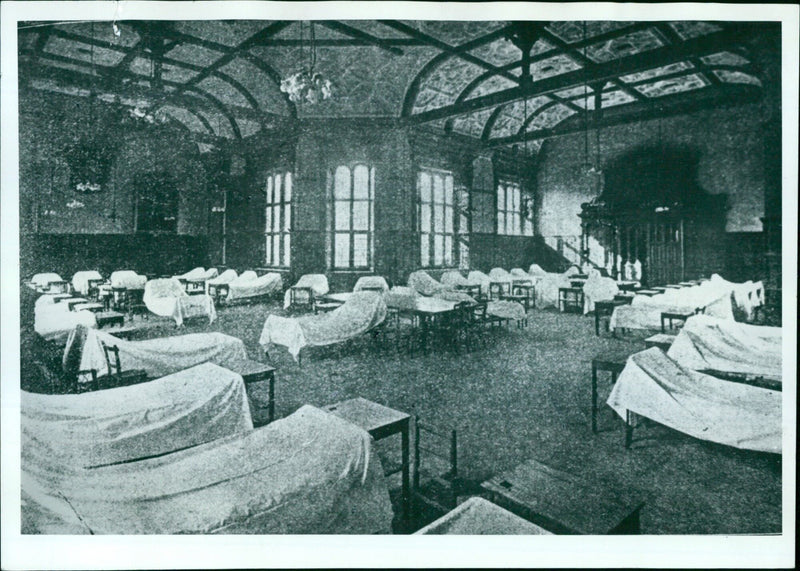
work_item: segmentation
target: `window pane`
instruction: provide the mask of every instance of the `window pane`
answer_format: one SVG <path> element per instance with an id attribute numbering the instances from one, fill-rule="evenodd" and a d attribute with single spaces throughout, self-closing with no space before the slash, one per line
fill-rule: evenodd
<path id="1" fill-rule="evenodd" d="M 351 202 L 347 201 L 335 201 L 335 230 L 350 230 L 350 208 Z"/>
<path id="2" fill-rule="evenodd" d="M 531 220 L 527 218 L 526 218 L 524 222 L 524 234 L 527 236 L 532 236 L 533 234 L 533 225 Z"/>
<path id="3" fill-rule="evenodd" d="M 353 265 L 357 267 L 363 267 L 368 265 L 368 240 L 366 234 L 355 234 L 353 238 L 354 258 Z"/>
<path id="4" fill-rule="evenodd" d="M 439 234 L 434 234 L 434 265 L 439 266 L 443 265 L 443 252 L 444 250 L 443 235 Z"/>
<path id="5" fill-rule="evenodd" d="M 337 199 L 345 199 L 350 198 L 350 171 L 348 167 L 340 166 L 335 170 L 334 193 L 334 197 Z"/>
<path id="6" fill-rule="evenodd" d="M 274 202 L 278 204 L 281 200 L 281 175 L 277 174 L 273 177 L 275 178 L 274 189 Z"/>
<path id="7" fill-rule="evenodd" d="M 431 202 L 431 179 L 429 174 L 425 172 L 421 172 L 419 176 L 419 180 L 420 198 L 421 202 Z"/>
<path id="8" fill-rule="evenodd" d="M 443 177 L 439 175 L 434 175 L 433 179 L 434 203 L 444 203 L 444 190 Z"/>
<path id="9" fill-rule="evenodd" d="M 268 265 L 272 263 L 272 241 L 273 239 L 271 235 L 270 235 L 266 237 L 266 262 Z"/>
<path id="10" fill-rule="evenodd" d="M 283 206 L 284 212 L 284 230 L 289 231 L 291 227 L 291 207 L 289 203 Z"/>
<path id="11" fill-rule="evenodd" d="M 353 230 L 369 230 L 369 202 L 364 201 L 353 202 Z"/>
<path id="12" fill-rule="evenodd" d="M 278 205 L 273 206 L 273 230 L 277 232 L 280 230 L 280 215 L 281 207 Z"/>
<path id="13" fill-rule="evenodd" d="M 267 193 L 266 204 L 270 204 L 272 203 L 273 191 L 273 181 L 272 176 L 268 176 L 267 179 Z"/>
<path id="14" fill-rule="evenodd" d="M 265 230 L 268 232 L 272 230 L 272 209 L 269 205 L 265 210 L 266 218 Z"/>
<path id="15" fill-rule="evenodd" d="M 280 242 L 279 237 L 276 236 L 273 240 L 273 264 L 278 265 L 280 264 Z"/>
<path id="16" fill-rule="evenodd" d="M 499 184 L 497 195 L 497 209 L 505 209 L 505 187 Z"/>
<path id="17" fill-rule="evenodd" d="M 521 233 L 521 217 L 519 213 L 518 212 L 514 214 L 514 234 L 516 235 L 520 235 Z"/>
<path id="18" fill-rule="evenodd" d="M 513 215 L 510 213 L 506 213 L 506 234 L 509 235 L 513 235 Z"/>
<path id="19" fill-rule="evenodd" d="M 374 200 L 375 191 L 376 179 L 375 181 L 376 176 L 374 167 L 373 166 L 370 170 L 370 198 Z"/>
<path id="20" fill-rule="evenodd" d="M 506 193 L 506 210 L 512 210 L 513 208 L 513 188 L 507 188 Z"/>
<path id="21" fill-rule="evenodd" d="M 521 203 L 521 192 L 519 187 L 517 186 L 514 190 L 514 207 L 516 211 L 520 211 Z"/>
<path id="22" fill-rule="evenodd" d="M 467 234 L 469 229 L 468 226 L 468 220 L 466 215 L 461 214 L 459 218 L 459 233 L 462 234 Z"/>
<path id="23" fill-rule="evenodd" d="M 448 204 L 453 204 L 453 178 L 450 174 L 445 177 L 445 202 Z"/>
<path id="24" fill-rule="evenodd" d="M 497 228 L 498 234 L 505 234 L 505 213 L 501 211 L 499 212 L 498 213 L 498 223 Z"/>
<path id="25" fill-rule="evenodd" d="M 445 236 L 444 254 L 445 258 L 445 265 L 452 265 L 453 263 L 452 240 L 452 236 Z"/>
<path id="26" fill-rule="evenodd" d="M 283 254 L 283 265 L 288 267 L 290 264 L 290 251 L 291 253 L 290 244 L 290 237 L 289 233 L 284 235 L 283 246 L 284 249 Z"/>
<path id="27" fill-rule="evenodd" d="M 420 247 L 420 252 L 421 254 L 420 259 L 422 267 L 426 267 L 430 265 L 429 247 L 430 243 L 430 235 L 425 233 L 421 234 Z"/>
<path id="28" fill-rule="evenodd" d="M 291 202 L 292 191 L 292 187 L 293 181 L 291 172 L 285 173 L 284 186 L 284 202 Z"/>
<path id="29" fill-rule="evenodd" d="M 363 165 L 357 165 L 354 169 L 353 175 L 354 179 L 353 183 L 354 185 L 353 194 L 354 198 L 363 199 L 367 199 L 369 196 L 369 169 Z"/>
<path id="30" fill-rule="evenodd" d="M 453 233 L 453 208 L 449 206 L 445 206 L 445 232 L 449 233 Z"/>
<path id="31" fill-rule="evenodd" d="M 434 232 L 442 232 L 444 227 L 444 205 L 434 204 Z"/>
<path id="32" fill-rule="evenodd" d="M 350 235 L 345 233 L 335 233 L 334 250 L 335 250 L 334 257 L 334 263 L 335 267 L 349 267 Z"/>
<path id="33" fill-rule="evenodd" d="M 422 232 L 431 232 L 431 208 L 429 204 L 422 204 L 420 210 L 420 228 Z"/>

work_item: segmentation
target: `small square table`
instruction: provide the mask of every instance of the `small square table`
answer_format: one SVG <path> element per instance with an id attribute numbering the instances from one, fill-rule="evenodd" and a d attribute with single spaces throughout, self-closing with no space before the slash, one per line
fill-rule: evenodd
<path id="1" fill-rule="evenodd" d="M 102 312 L 105 308 L 104 304 L 95 302 L 89 302 L 85 303 L 74 304 L 69 308 L 73 311 L 89 311 L 95 313 Z"/>
<path id="2" fill-rule="evenodd" d="M 401 437 L 401 445 L 402 463 L 400 469 L 402 473 L 402 518 L 407 523 L 410 515 L 410 486 L 409 433 L 410 415 L 373 402 L 363 398 L 359 397 L 323 407 L 323 409 L 366 430 L 376 441 L 399 433 Z M 398 471 L 388 471 L 387 476 Z"/>
<path id="3" fill-rule="evenodd" d="M 669 289 L 682 289 L 683 286 L 682 286 L 678 284 L 668 284 L 664 286 L 664 288 Z"/>
<path id="4" fill-rule="evenodd" d="M 481 286 L 478 284 L 473 284 L 471 285 L 459 285 L 455 286 L 456 290 L 461 291 L 469 295 L 475 299 L 480 298 L 481 294 Z"/>
<path id="5" fill-rule="evenodd" d="M 638 295 L 644 295 L 650 297 L 654 296 L 660 293 L 662 293 L 654 289 L 639 289 L 634 292 Z"/>
<path id="6" fill-rule="evenodd" d="M 528 302 L 524 304 L 526 308 L 535 307 L 535 285 L 529 282 L 514 282 L 512 285 L 512 294 L 519 295 L 523 295 L 528 298 Z"/>
<path id="7" fill-rule="evenodd" d="M 691 312 L 662 312 L 660 316 L 661 324 L 661 329 L 662 333 L 666 333 L 666 323 L 669 322 L 669 329 L 672 330 L 674 326 L 673 323 L 675 321 L 680 321 L 684 322 L 690 317 L 696 313 L 693 311 Z"/>
<path id="8" fill-rule="evenodd" d="M 597 433 L 598 392 L 597 390 L 598 382 L 598 372 L 603 371 L 609 372 L 611 376 L 611 383 L 614 384 L 618 376 L 623 370 L 627 360 L 627 355 L 610 356 L 603 354 L 592 359 L 591 381 L 592 387 L 592 403 L 591 416 L 592 432 Z"/>
<path id="9" fill-rule="evenodd" d="M 215 304 L 219 305 L 221 301 L 228 297 L 229 289 L 229 284 L 218 284 L 208 283 L 208 295 L 214 298 Z"/>
<path id="10" fill-rule="evenodd" d="M 650 289 L 657 292 L 657 293 L 661 294 L 665 292 L 667 288 L 663 286 L 652 286 Z"/>
<path id="11" fill-rule="evenodd" d="M 580 313 L 583 311 L 584 295 L 582 287 L 571 287 L 567 288 L 563 287 L 559 289 L 559 310 L 566 313 L 570 308 L 573 312 Z"/>
<path id="12" fill-rule="evenodd" d="M 675 340 L 676 336 L 663 333 L 659 333 L 645 339 L 645 347 L 648 348 L 656 347 L 660 348 L 664 352 L 668 351 L 670 347 Z"/>
<path id="13" fill-rule="evenodd" d="M 598 535 L 609 534 L 640 534 L 640 511 L 644 504 L 635 494 L 622 494 L 617 492 L 618 486 L 598 481 L 589 482 L 571 474 L 548 466 L 535 460 L 529 460 L 510 471 L 491 478 L 482 484 L 482 488 L 488 492 L 493 502 L 553 533 Z"/>
<path id="14" fill-rule="evenodd" d="M 617 281 L 617 286 L 620 291 L 632 291 L 636 289 L 639 285 L 639 281 L 624 280 L 620 280 L 622 281 Z"/>
<path id="15" fill-rule="evenodd" d="M 490 281 L 489 286 L 489 295 L 490 299 L 494 299 L 496 294 L 499 299 L 504 295 L 511 294 L 511 282 L 507 281 Z"/>
<path id="16" fill-rule="evenodd" d="M 615 307 L 622 305 L 626 305 L 630 303 L 630 300 L 626 299 L 622 300 L 615 299 L 611 300 L 596 301 L 595 304 L 594 314 L 595 320 L 595 328 L 596 336 L 599 336 L 600 330 L 600 320 L 605 317 L 611 316 Z"/>
<path id="17" fill-rule="evenodd" d="M 113 326 L 115 325 L 124 326 L 124 315 L 121 313 L 113 311 L 101 311 L 94 314 L 98 328 L 101 328 L 107 325 Z"/>
<path id="18" fill-rule="evenodd" d="M 273 422 L 275 413 L 275 401 L 274 376 L 275 368 L 260 362 L 248 359 L 238 359 L 226 362 L 226 368 L 242 376 L 246 386 L 253 420 L 260 425 Z M 259 398 L 261 392 L 256 384 L 264 381 L 268 382 L 267 393 L 267 416 L 265 422 L 262 415 L 263 401 Z"/>

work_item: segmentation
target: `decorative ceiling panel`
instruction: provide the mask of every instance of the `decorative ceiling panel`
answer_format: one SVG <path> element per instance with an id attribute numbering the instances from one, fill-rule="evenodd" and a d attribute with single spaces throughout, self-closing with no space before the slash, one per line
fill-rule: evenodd
<path id="1" fill-rule="evenodd" d="M 538 81 L 550 77 L 563 74 L 567 72 L 582 68 L 576 61 L 566 54 L 559 54 L 552 57 L 533 63 L 530 70 L 534 81 Z"/>
<path id="2" fill-rule="evenodd" d="M 273 36 L 275 39 L 285 39 L 304 40 L 310 43 L 310 22 L 306 21 L 296 21 Z M 350 39 L 350 36 L 328 28 L 319 23 L 314 23 L 314 35 L 317 40 L 333 39 L 337 40 Z"/>
<path id="3" fill-rule="evenodd" d="M 124 57 L 124 52 L 109 49 L 97 46 L 92 47 L 90 44 L 68 40 L 55 36 L 49 38 L 44 49 L 46 53 L 67 57 L 96 65 L 107 66 L 113 66 L 118 64 Z"/>
<path id="4" fill-rule="evenodd" d="M 584 32 L 583 27 L 584 21 L 558 21 L 549 23 L 546 29 L 564 41 L 570 43 L 574 43 L 582 40 Z M 631 21 L 586 21 L 586 37 L 590 38 L 635 24 L 637 22 Z"/>
<path id="5" fill-rule="evenodd" d="M 183 62 L 191 63 L 198 65 L 206 66 L 211 64 L 222 57 L 223 53 L 200 46 L 192 44 L 178 44 L 172 49 L 168 51 L 165 55 L 173 59 Z"/>
<path id="6" fill-rule="evenodd" d="M 261 128 L 258 122 L 248 119 L 237 117 L 236 119 L 240 132 L 240 133 L 243 138 L 251 136 L 257 133 Z"/>
<path id="7" fill-rule="evenodd" d="M 162 78 L 167 81 L 178 82 L 182 83 L 187 81 L 196 76 L 198 72 L 190 70 L 170 64 L 163 64 L 162 69 Z M 149 57 L 137 57 L 130 63 L 130 71 L 136 74 L 150 77 L 154 71 L 152 61 Z"/>
<path id="8" fill-rule="evenodd" d="M 287 105 L 283 95 L 276 84 L 263 72 L 257 67 L 248 61 L 241 58 L 237 58 L 221 68 L 220 71 L 232 77 L 240 83 L 248 90 L 259 103 L 262 109 L 266 112 L 284 115 L 288 113 Z"/>
<path id="9" fill-rule="evenodd" d="M 56 60 L 52 60 L 46 57 L 39 58 L 39 63 L 52 67 L 74 71 L 91 76 L 98 76 L 99 74 L 88 65 L 74 64 Z"/>
<path id="10" fill-rule="evenodd" d="M 398 30 L 394 29 L 372 20 L 346 20 L 342 22 L 349 26 L 360 30 L 375 37 L 384 39 L 389 38 L 394 39 L 409 38 L 406 34 Z"/>
<path id="11" fill-rule="evenodd" d="M 507 22 L 495 21 L 404 21 L 404 23 L 415 28 L 424 33 L 452 46 L 457 46 L 489 33 L 505 25 Z"/>
<path id="12" fill-rule="evenodd" d="M 232 47 L 236 46 L 251 36 L 257 33 L 273 22 L 265 20 L 261 21 L 223 20 L 219 21 L 191 21 L 175 22 L 175 29 L 179 32 L 205 40 L 223 44 Z"/>
<path id="13" fill-rule="evenodd" d="M 739 83 L 762 86 L 761 82 L 757 77 L 740 71 L 720 70 L 715 70 L 713 73 L 722 81 L 728 83 Z"/>
<path id="14" fill-rule="evenodd" d="M 20 33 L 18 36 L 18 46 L 20 51 L 22 52 L 34 49 L 40 33 L 27 31 L 24 33 Z"/>
<path id="15" fill-rule="evenodd" d="M 250 107 L 250 105 L 244 96 L 229 83 L 215 76 L 211 76 L 202 80 L 197 86 L 201 89 L 209 93 L 227 105 L 232 105 L 244 107 Z"/>
<path id="16" fill-rule="evenodd" d="M 659 97 L 706 87 L 710 83 L 701 75 L 696 73 L 690 75 L 666 80 L 662 80 L 647 84 L 637 86 L 634 88 L 649 97 Z"/>
<path id="17" fill-rule="evenodd" d="M 298 115 L 303 116 L 399 116 L 405 94 L 409 84 L 422 67 L 439 52 L 436 48 L 422 47 L 404 47 L 402 56 L 367 46 L 359 47 L 318 47 L 316 70 L 322 73 L 332 81 L 334 94 L 332 98 L 315 105 L 298 104 Z M 306 49 L 262 46 L 250 49 L 251 53 L 270 64 L 282 78 L 306 68 L 308 54 Z"/>
<path id="18" fill-rule="evenodd" d="M 544 96 L 539 96 L 523 101 L 516 101 L 504 106 L 498 115 L 489 135 L 490 138 L 497 138 L 509 136 L 516 134 L 522 126 L 525 119 L 525 110 L 527 105 L 528 116 L 532 115 L 537 110 L 551 101 L 550 97 Z"/>
<path id="19" fill-rule="evenodd" d="M 548 129 L 553 127 L 565 119 L 575 114 L 577 112 L 563 104 L 557 104 L 542 111 L 535 116 L 527 126 L 527 132 L 536 131 L 544 129 Z"/>
<path id="20" fill-rule="evenodd" d="M 220 113 L 208 110 L 208 109 L 197 107 L 194 110 L 197 114 L 203 116 L 211 126 L 216 135 L 230 139 L 234 139 L 234 134 L 228 119 Z"/>
<path id="21" fill-rule="evenodd" d="M 454 102 L 459 93 L 476 77 L 483 73 L 483 68 L 455 57 L 451 57 L 437 67 L 435 71 L 427 77 L 421 86 L 413 106 L 412 113 L 417 113 L 445 106 Z"/>
<path id="22" fill-rule="evenodd" d="M 658 48 L 664 46 L 666 42 L 655 29 L 647 29 L 628 34 L 621 37 L 588 46 L 586 52 L 587 57 L 598 63 L 607 62 L 616 59 L 629 56 Z"/>
<path id="23" fill-rule="evenodd" d="M 582 85 L 559 91 L 553 94 L 557 97 L 566 99 L 570 99 L 576 97 L 582 97 L 586 94 L 590 97 L 592 96 L 593 90 L 590 86 L 586 85 Z"/>
<path id="24" fill-rule="evenodd" d="M 730 52 L 725 51 L 701 57 L 701 61 L 707 65 L 719 65 L 740 66 L 747 65 L 751 62 L 744 57 Z"/>
<path id="25" fill-rule="evenodd" d="M 192 131 L 198 133 L 207 133 L 207 130 L 200 120 L 192 113 L 183 108 L 170 105 L 166 105 L 161 108 L 160 113 L 162 113 L 173 118 L 186 126 Z"/>
<path id="26" fill-rule="evenodd" d="M 678 35 L 684 40 L 686 40 L 716 32 L 723 30 L 720 26 L 712 22 L 700 21 L 676 21 L 669 24 Z"/>
<path id="27" fill-rule="evenodd" d="M 133 27 L 124 23 L 116 23 L 120 32 L 119 36 L 115 35 L 113 29 L 113 23 L 107 21 L 103 22 L 99 21 L 95 22 L 65 23 L 54 26 L 57 29 L 87 38 L 93 38 L 117 46 L 126 47 L 130 47 L 139 42 L 140 36 Z"/>
<path id="28" fill-rule="evenodd" d="M 473 50 L 469 53 L 495 66 L 501 66 L 521 60 L 521 51 L 510 41 L 504 38 L 499 38 L 494 41 Z"/>
<path id="29" fill-rule="evenodd" d="M 610 90 L 602 93 L 602 99 L 601 104 L 603 109 L 610 107 L 635 101 L 635 97 L 626 92 L 619 90 Z M 583 109 L 587 108 L 583 97 L 575 99 L 571 102 Z M 589 110 L 594 110 L 595 108 L 594 96 L 590 96 L 586 101 Z"/>
<path id="30" fill-rule="evenodd" d="M 677 62 L 677 63 L 655 68 L 641 72 L 620 76 L 621 80 L 627 83 L 630 83 L 643 81 L 657 77 L 674 73 L 694 68 L 693 64 L 689 62 Z"/>
<path id="31" fill-rule="evenodd" d="M 47 79 L 34 79 L 29 83 L 33 89 L 55 92 L 73 96 L 87 97 L 90 93 L 88 90 L 70 86 L 62 85 L 53 80 Z"/>
<path id="32" fill-rule="evenodd" d="M 458 133 L 480 139 L 486 122 L 493 111 L 493 108 L 485 109 L 466 115 L 457 117 L 453 119 L 453 131 Z"/>
<path id="33" fill-rule="evenodd" d="M 518 86 L 519 85 L 515 82 L 502 76 L 495 75 L 489 77 L 476 86 L 466 99 L 471 99 Z"/>

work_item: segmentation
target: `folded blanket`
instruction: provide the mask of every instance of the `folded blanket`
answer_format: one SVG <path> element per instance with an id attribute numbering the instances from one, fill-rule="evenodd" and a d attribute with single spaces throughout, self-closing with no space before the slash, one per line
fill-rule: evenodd
<path id="1" fill-rule="evenodd" d="M 525 309 L 520 303 L 512 301 L 492 301 L 487 304 L 487 314 L 506 319 L 510 319 L 514 320 L 525 319 L 527 316 Z"/>

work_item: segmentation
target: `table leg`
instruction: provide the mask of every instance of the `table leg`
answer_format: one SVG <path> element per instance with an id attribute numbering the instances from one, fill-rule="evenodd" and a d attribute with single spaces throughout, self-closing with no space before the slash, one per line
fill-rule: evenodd
<path id="1" fill-rule="evenodd" d="M 409 443 L 409 420 L 407 417 L 403 422 L 401 430 L 402 446 L 402 485 L 401 489 L 402 499 L 403 521 L 407 524 L 410 518 L 410 480 Z"/>
<path id="2" fill-rule="evenodd" d="M 593 360 L 592 365 L 592 408 L 591 412 L 592 432 L 597 434 L 597 367 L 595 362 Z"/>
<path id="3" fill-rule="evenodd" d="M 275 377 L 274 372 L 271 372 L 269 380 L 269 398 L 268 413 L 269 423 L 273 422 L 274 418 L 275 410 L 275 386 L 274 388 Z"/>
<path id="4" fill-rule="evenodd" d="M 596 336 L 599 336 L 599 329 L 600 315 L 600 311 L 596 303 L 595 308 L 595 328 Z"/>
<path id="5" fill-rule="evenodd" d="M 630 448 L 632 442 L 634 429 L 633 424 L 633 413 L 629 410 L 626 411 L 625 428 L 625 449 Z"/>

